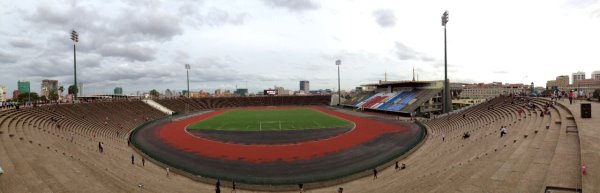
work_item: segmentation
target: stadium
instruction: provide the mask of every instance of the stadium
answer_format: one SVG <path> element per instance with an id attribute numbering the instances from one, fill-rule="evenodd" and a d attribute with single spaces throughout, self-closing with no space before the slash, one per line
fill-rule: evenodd
<path id="1" fill-rule="evenodd" d="M 594 119 L 581 119 L 574 106 L 560 101 L 550 108 L 547 116 L 539 116 L 551 101 L 547 99 L 500 96 L 483 103 L 429 119 L 420 118 L 416 121 L 382 112 L 361 111 L 354 108 L 339 108 L 329 106 L 332 95 L 308 96 L 227 97 L 216 98 L 140 100 L 51 105 L 3 110 L 0 117 L 0 137 L 2 144 L 0 163 L 4 173 L 0 178 L 1 192 L 212 192 L 217 179 L 224 192 L 232 188 L 235 181 L 237 192 L 273 191 L 280 192 L 297 191 L 300 183 L 306 192 L 332 192 L 341 187 L 348 192 L 479 192 L 567 192 L 593 190 L 596 186 L 593 177 L 596 163 L 590 160 L 585 150 L 594 142 L 590 141 Z M 507 137 L 499 137 L 499 128 L 505 126 L 511 128 Z M 347 105 L 372 98 L 361 95 L 349 101 Z M 98 142 L 105 143 L 103 153 L 98 151 Z M 378 170 L 377 180 L 373 179 L 373 169 Z M 385 95 L 385 91 L 374 93 L 363 95 Z M 401 169 L 394 168 L 397 162 L 403 165 Z M 158 104 L 163 108 L 156 108 L 151 102 Z M 165 174 L 165 168 L 170 168 L 170 174 Z M 467 131 L 471 137 L 464 138 Z"/>
<path id="2" fill-rule="evenodd" d="M 446 2 L 270 0 L 218 1 L 46 1 L 1 2 L 7 10 L 0 13 L 0 55 L 1 83 L 12 82 L 8 87 L 0 84 L 0 193 L 109 192 L 256 193 L 269 192 L 298 193 L 600 193 L 600 119 L 596 118 L 600 113 L 600 71 L 594 71 L 590 79 L 581 71 L 556 77 L 540 87 L 539 81 L 566 64 L 575 69 L 590 68 L 599 58 L 592 51 L 599 42 L 597 25 L 600 2 L 588 2 L 565 6 L 562 2 L 527 3 L 501 1 L 492 3 Z M 456 11 L 456 23 L 447 42 L 446 27 L 449 16 L 446 6 Z M 509 8 L 509 16 L 496 11 Z M 570 48 L 560 52 L 555 47 Z"/>

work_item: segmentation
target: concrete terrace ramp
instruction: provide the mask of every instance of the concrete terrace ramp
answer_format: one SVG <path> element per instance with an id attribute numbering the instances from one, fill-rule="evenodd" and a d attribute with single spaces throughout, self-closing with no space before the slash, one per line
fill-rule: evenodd
<path id="1" fill-rule="evenodd" d="M 581 165 L 586 165 L 587 169 L 586 175 L 582 175 L 582 182 L 583 192 L 600 192 L 600 118 L 600 103 L 587 101 L 578 101 L 572 104 L 571 104 L 567 100 L 559 102 L 572 112 L 572 118 L 576 125 L 576 130 L 579 136 L 581 159 Z M 581 107 L 580 103 L 591 103 L 592 109 L 592 118 L 581 118 Z"/>
<path id="2" fill-rule="evenodd" d="M 166 114 L 171 115 L 175 112 L 162 105 L 158 103 L 151 99 L 144 99 L 143 102 L 156 109 Z"/>

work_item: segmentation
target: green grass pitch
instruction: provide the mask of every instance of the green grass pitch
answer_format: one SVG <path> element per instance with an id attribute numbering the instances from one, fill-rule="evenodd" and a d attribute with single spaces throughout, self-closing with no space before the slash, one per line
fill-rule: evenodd
<path id="1" fill-rule="evenodd" d="M 210 118 L 208 119 L 197 122 L 189 126 L 188 129 L 217 130 L 240 130 L 244 131 L 279 130 L 297 130 L 323 128 L 329 128 L 347 126 L 351 126 L 353 123 L 310 109 L 274 109 L 270 110 L 232 110 Z"/>

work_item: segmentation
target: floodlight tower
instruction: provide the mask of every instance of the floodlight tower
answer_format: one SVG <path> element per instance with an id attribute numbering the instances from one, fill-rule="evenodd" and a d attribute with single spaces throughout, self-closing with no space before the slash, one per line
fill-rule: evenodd
<path id="1" fill-rule="evenodd" d="M 77 94 L 79 90 L 77 84 L 76 67 L 76 44 L 78 41 L 78 33 L 74 30 L 72 30 L 71 35 L 71 39 L 73 42 L 74 60 L 74 85 L 76 92 L 74 92 L 74 101 L 77 100 Z"/>
<path id="2" fill-rule="evenodd" d="M 442 20 L 442 24 L 444 27 L 444 84 L 443 101 L 444 99 L 443 106 L 443 112 L 448 114 L 451 104 L 449 101 L 449 84 L 447 74 L 447 51 L 446 30 L 446 25 L 449 19 L 449 12 L 446 10 L 443 14 L 441 18 Z"/>
<path id="3" fill-rule="evenodd" d="M 341 60 L 337 59 L 339 60 L 336 60 L 336 64 L 338 68 L 338 106 L 340 106 L 341 102 L 341 93 L 340 78 L 340 70 Z"/>
<path id="4" fill-rule="evenodd" d="M 188 99 L 190 97 L 189 82 L 189 69 L 192 67 L 188 64 L 185 64 L 185 66 L 187 73 L 187 95 Z"/>

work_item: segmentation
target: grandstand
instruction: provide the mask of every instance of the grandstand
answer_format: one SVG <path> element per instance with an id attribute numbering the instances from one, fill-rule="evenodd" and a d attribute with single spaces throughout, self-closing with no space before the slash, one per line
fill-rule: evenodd
<path id="1" fill-rule="evenodd" d="M 362 86 L 367 87 L 371 87 L 375 89 L 372 91 L 360 93 L 358 95 L 343 103 L 344 106 L 358 109 L 374 111 L 397 113 L 405 115 L 430 113 L 431 114 L 440 114 L 442 107 L 442 100 L 443 82 L 439 81 L 383 81 L 376 84 L 367 84 Z"/>
<path id="2" fill-rule="evenodd" d="M 342 186 L 345 192 L 558 192 L 600 192 L 599 141 L 597 127 L 600 123 L 599 119 L 579 119 L 579 106 L 560 101 L 550 109 L 550 115 L 540 116 L 549 100 L 542 98 L 529 99 L 536 108 L 525 108 L 527 101 L 505 97 L 499 97 L 494 99 L 450 114 L 438 115 L 423 122 L 429 132 L 426 139 L 409 155 L 398 160 L 407 165 L 406 169 L 395 172 L 393 166 L 380 168 L 378 180 L 374 180 L 369 176 L 327 187 L 311 189 L 305 192 L 333 192 Z M 147 161 L 143 167 L 139 155 L 127 143 L 130 130 L 142 124 L 168 115 L 140 101 L 117 101 L 92 103 L 49 105 L 39 107 L 1 110 L 0 115 L 0 166 L 4 172 L 0 177 L 0 193 L 25 192 L 214 192 L 214 185 L 191 180 L 184 175 L 172 174 L 167 177 L 163 165 Z M 349 101 L 344 105 L 380 111 L 407 113 L 413 108 L 418 112 L 432 112 L 437 108 L 439 93 L 436 89 L 428 90 L 424 86 L 392 87 L 389 92 L 381 94 L 377 92 L 365 93 Z M 330 96 L 316 97 L 271 97 L 172 99 L 156 100 L 162 105 L 179 113 L 238 106 L 271 106 L 276 105 L 329 104 Z M 501 138 L 498 132 L 501 126 L 509 127 L 508 135 Z M 593 115 L 600 115 L 600 104 L 592 103 Z M 98 142 L 105 142 L 105 149 L 103 153 L 98 152 Z M 582 174 L 581 167 L 585 164 L 587 168 L 586 175 Z M 470 132 L 470 138 L 463 139 L 464 132 Z M 222 182 L 222 186 L 231 187 L 231 182 Z M 518 113 L 520 107 L 525 109 L 525 114 Z M 346 113 L 361 114 L 346 110 L 339 110 Z M 131 164 L 132 153 L 135 157 L 135 163 Z M 236 192 L 252 192 L 244 189 Z M 227 193 L 231 188 L 224 188 Z"/>

